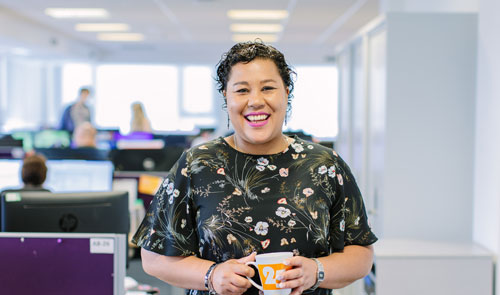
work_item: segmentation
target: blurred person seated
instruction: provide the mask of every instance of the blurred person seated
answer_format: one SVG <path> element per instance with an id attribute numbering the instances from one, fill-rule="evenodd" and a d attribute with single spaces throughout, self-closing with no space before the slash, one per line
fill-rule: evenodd
<path id="1" fill-rule="evenodd" d="M 76 148 L 97 148 L 97 142 L 96 138 L 97 134 L 97 131 L 90 122 L 85 122 L 77 126 L 73 134 L 73 139 L 72 146 Z"/>
<path id="2" fill-rule="evenodd" d="M 23 183 L 23 187 L 19 189 L 11 189 L 3 191 L 4 192 L 34 191 L 50 191 L 42 186 L 45 181 L 47 174 L 46 158 L 42 155 L 34 153 L 28 153 L 24 159 L 21 171 L 21 178 Z"/>
<path id="3" fill-rule="evenodd" d="M 149 120 L 146 116 L 144 108 L 141 102 L 134 102 L 131 107 L 132 109 L 132 114 L 131 127 L 130 132 L 143 132 L 152 133 L 152 129 L 151 124 Z"/>

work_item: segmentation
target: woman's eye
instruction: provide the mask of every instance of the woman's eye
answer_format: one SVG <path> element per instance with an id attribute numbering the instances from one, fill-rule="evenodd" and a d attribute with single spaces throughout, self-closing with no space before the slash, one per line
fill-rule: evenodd
<path id="1" fill-rule="evenodd" d="M 262 91 L 263 90 L 264 91 L 268 91 L 273 90 L 276 88 L 271 86 L 265 86 L 267 87 L 263 87 Z"/>
<path id="2" fill-rule="evenodd" d="M 248 89 L 243 88 L 241 89 L 236 90 L 237 93 L 243 93 L 248 92 Z"/>

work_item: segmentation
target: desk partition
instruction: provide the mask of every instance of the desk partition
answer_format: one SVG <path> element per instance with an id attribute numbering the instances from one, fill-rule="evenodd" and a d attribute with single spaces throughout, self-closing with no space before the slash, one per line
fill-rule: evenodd
<path id="1" fill-rule="evenodd" d="M 124 286 L 124 281 L 126 269 L 125 254 L 125 234 L 86 234 L 64 233 L 0 233 L 0 294 L 70 294 L 74 295 L 101 294 L 121 295 L 125 293 Z"/>

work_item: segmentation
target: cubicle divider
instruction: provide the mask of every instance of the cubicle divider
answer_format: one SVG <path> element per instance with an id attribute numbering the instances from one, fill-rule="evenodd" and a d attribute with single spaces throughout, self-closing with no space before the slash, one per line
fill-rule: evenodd
<path id="1" fill-rule="evenodd" d="M 126 236 L 122 234 L 33 233 L 0 233 L 0 274 L 0 294 L 71 294 L 75 295 L 100 294 L 107 294 L 120 295 L 125 294 L 124 280 L 126 272 L 125 250 L 125 242 Z"/>

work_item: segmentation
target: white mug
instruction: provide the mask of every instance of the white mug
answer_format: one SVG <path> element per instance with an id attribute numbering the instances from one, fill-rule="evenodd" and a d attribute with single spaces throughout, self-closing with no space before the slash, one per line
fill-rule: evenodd
<path id="1" fill-rule="evenodd" d="M 273 252 L 275 253 L 260 254 L 256 256 L 256 262 L 248 262 L 245 264 L 254 266 L 257 268 L 259 276 L 261 280 L 262 285 L 259 285 L 255 282 L 249 277 L 247 278 L 255 287 L 264 292 L 264 295 L 287 295 L 291 293 L 291 288 L 281 289 L 278 287 L 280 282 L 277 278 L 279 276 L 285 271 L 292 268 L 291 266 L 287 266 L 282 263 L 285 259 L 293 257 L 293 252 Z"/>

